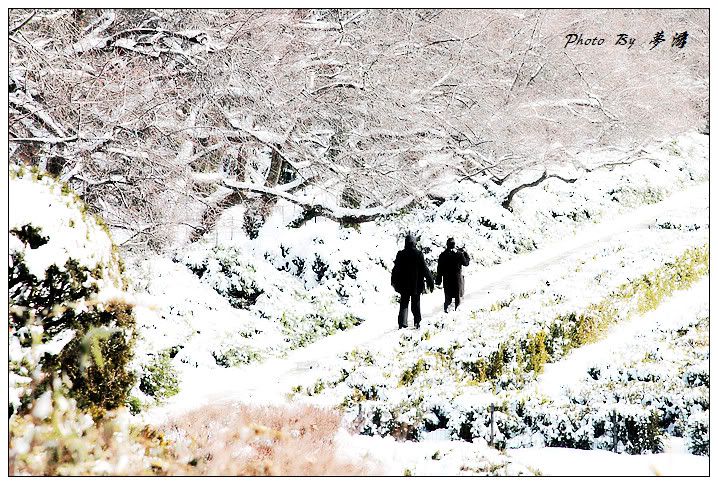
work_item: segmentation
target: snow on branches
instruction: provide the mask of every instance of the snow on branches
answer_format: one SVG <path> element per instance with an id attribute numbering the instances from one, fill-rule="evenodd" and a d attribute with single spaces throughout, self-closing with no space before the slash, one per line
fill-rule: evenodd
<path id="1" fill-rule="evenodd" d="M 119 238 L 127 248 L 178 246 L 210 229 L 216 214 L 239 203 L 261 216 L 271 211 L 277 197 L 293 201 L 312 214 L 338 221 L 361 222 L 421 200 L 438 184 L 488 174 L 497 184 L 526 167 L 578 164 L 576 155 L 587 148 L 615 147 L 636 151 L 657 138 L 701 127 L 707 108 L 707 17 L 703 11 L 600 12 L 587 16 L 578 11 L 396 10 L 215 10 L 13 9 L 9 11 L 9 156 L 46 168 L 50 164 L 114 228 L 143 228 Z M 678 31 L 691 24 L 691 44 L 678 55 L 670 50 L 598 53 L 587 50 L 566 52 L 562 41 L 565 28 L 590 31 L 606 25 L 642 38 L 659 25 Z M 322 190 L 329 202 L 319 206 L 306 200 L 312 190 Z"/>

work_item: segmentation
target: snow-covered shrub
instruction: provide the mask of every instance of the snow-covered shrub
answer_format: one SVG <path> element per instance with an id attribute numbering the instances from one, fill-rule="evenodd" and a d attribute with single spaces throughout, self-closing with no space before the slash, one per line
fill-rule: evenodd
<path id="1" fill-rule="evenodd" d="M 398 440 L 403 440 L 415 441 L 419 439 L 425 422 L 424 411 L 420 398 L 407 398 L 390 405 L 378 400 L 369 400 L 361 402 L 361 406 L 356 408 L 365 416 L 358 432 L 371 436 L 391 436 Z M 354 414 L 357 412 L 353 406 L 344 411 Z"/>
<path id="2" fill-rule="evenodd" d="M 458 403 L 449 413 L 448 428 L 454 438 L 469 441 L 480 439 L 490 442 L 498 448 L 530 446 L 543 446 L 585 449 L 601 449 L 639 455 L 646 451 L 657 452 L 662 450 L 662 438 L 664 431 L 659 424 L 658 415 L 654 409 L 640 406 L 624 406 L 610 409 L 603 405 L 592 407 L 580 406 L 570 403 L 557 405 L 534 396 L 524 397 L 515 396 L 494 405 L 493 410 L 489 399 L 471 403 L 467 406 Z"/>
<path id="3" fill-rule="evenodd" d="M 211 252 L 195 250 L 185 253 L 181 260 L 202 282 L 212 287 L 221 295 L 228 299 L 232 306 L 239 308 L 247 308 L 255 303 L 264 290 L 259 286 L 255 267 L 250 263 L 251 259 L 239 249 L 234 247 L 216 247 Z"/>
<path id="4" fill-rule="evenodd" d="M 668 191 L 660 187 L 653 187 L 637 188 L 629 186 L 623 186 L 610 190 L 608 193 L 613 201 L 617 202 L 622 205 L 630 207 L 659 202 L 665 198 Z"/>
<path id="5" fill-rule="evenodd" d="M 707 361 L 704 361 L 687 368 L 683 376 L 684 383 L 690 387 L 704 386 L 709 387 L 710 383 L 709 370 Z"/>
<path id="6" fill-rule="evenodd" d="M 144 365 L 142 369 L 142 373 L 139 380 L 139 389 L 145 394 L 160 400 L 174 395 L 179 392 L 179 382 L 176 371 L 172 363 L 172 356 L 170 351 L 163 351 L 153 357 L 148 364 Z"/>
<path id="7" fill-rule="evenodd" d="M 402 373 L 399 380 L 399 385 L 402 386 L 412 384 L 420 373 L 425 372 L 429 370 L 429 366 L 423 358 L 419 358 L 416 363 L 411 366 Z"/>
<path id="8" fill-rule="evenodd" d="M 318 339 L 325 336 L 334 334 L 338 331 L 343 331 L 360 324 L 360 320 L 352 314 L 345 314 L 329 311 L 327 312 L 304 314 L 295 314 L 292 312 L 283 313 L 280 322 L 284 333 L 291 349 L 302 347 L 314 342 Z"/>
<path id="9" fill-rule="evenodd" d="M 709 418 L 707 410 L 692 415 L 688 423 L 687 435 L 688 441 L 688 448 L 693 454 L 700 455 L 709 455 L 709 445 L 710 441 L 709 432 Z"/>
<path id="10" fill-rule="evenodd" d="M 271 320 L 285 337 L 290 349 L 302 347 L 320 338 L 352 327 L 360 323 L 360 319 L 350 313 L 337 308 L 330 288 L 318 287 L 310 292 L 285 275 L 281 271 L 296 271 L 298 277 L 309 270 L 311 277 L 317 285 L 329 278 L 356 278 L 356 268 L 348 261 L 342 261 L 340 271 L 329 271 L 329 266 L 317 253 L 309 269 L 305 267 L 304 259 L 294 257 L 291 261 L 293 270 L 285 268 L 275 268 L 263 261 L 249 262 L 252 258 L 240 248 L 219 246 L 214 248 L 196 247 L 177 257 L 197 275 L 202 283 L 210 286 L 237 308 L 246 309 L 258 314 L 261 318 Z M 228 366 L 240 365 L 261 358 L 251 346 L 233 346 L 213 352 L 217 365 Z M 294 304 L 283 306 L 278 303 L 291 300 Z M 282 254 L 288 255 L 281 245 Z M 260 272 L 255 265 L 261 265 Z"/>
<path id="11" fill-rule="evenodd" d="M 171 364 L 180 372 L 182 367 L 236 367 L 282 355 L 292 349 L 306 345 L 322 337 L 357 325 L 362 320 L 345 307 L 339 305 L 329 289 L 320 286 L 308 291 L 294 276 L 275 268 L 261 257 L 245 248 L 206 245 L 200 242 L 176 254 L 173 259 L 163 258 L 132 260 L 129 268 L 135 291 L 143 296 L 136 308 L 143 335 L 138 342 L 138 357 L 135 363 L 141 376 L 152 364 L 152 357 L 172 348 L 179 349 L 171 358 Z M 141 389 L 137 388 L 135 395 L 148 403 L 154 400 L 143 398 Z"/>
<path id="12" fill-rule="evenodd" d="M 658 221 L 650 226 L 659 229 L 689 231 L 687 232 L 697 231 L 704 226 L 694 223 L 690 223 L 686 224 L 678 223 L 668 220 Z"/>
<path id="13" fill-rule="evenodd" d="M 460 231 L 459 240 L 469 244 L 471 252 L 480 254 L 482 245 L 480 239 L 484 239 L 491 245 L 495 245 L 499 250 L 511 253 L 519 253 L 533 250 L 537 248 L 537 243 L 527 228 L 518 222 L 512 214 L 502 208 L 494 201 L 491 188 L 495 184 L 486 178 L 483 183 L 473 186 L 467 183 L 462 185 L 471 189 L 466 191 L 458 191 L 437 208 L 431 210 L 430 222 L 434 223 L 438 220 L 450 223 Z M 443 249 L 446 237 L 434 238 L 432 233 L 427 232 L 424 236 L 426 244 Z"/>
<path id="14" fill-rule="evenodd" d="M 453 412 L 447 423 L 448 429 L 454 439 L 460 439 L 465 441 L 472 442 L 479 438 L 499 448 L 505 448 L 507 438 L 500 429 L 497 422 L 500 418 L 499 413 L 503 416 L 507 416 L 498 406 L 494 410 L 494 426 L 492 435 L 491 420 L 491 406 L 487 403 L 474 404 L 467 408 L 461 407 Z"/>
<path id="15" fill-rule="evenodd" d="M 45 391 L 54 373 L 61 373 L 68 378 L 71 386 L 70 394 L 82 408 L 88 408 L 95 416 L 125 403 L 135 378 L 129 368 L 135 334 L 135 320 L 132 306 L 119 298 L 124 287 L 122 262 L 105 226 L 99 218 L 90 214 L 84 204 L 65 186 L 53 178 L 34 169 L 14 165 L 10 167 L 9 195 L 15 206 L 9 214 L 9 258 L 8 277 L 10 308 L 9 318 L 11 351 L 9 360 L 10 372 L 18 376 L 13 382 L 27 381 L 29 353 L 39 352 L 39 364 L 46 378 L 33 389 L 16 389 L 11 391 L 11 407 L 15 410 L 28 406 L 32 399 Z"/>
<path id="16" fill-rule="evenodd" d="M 378 298 L 383 299 L 394 293 L 389 284 L 390 278 L 390 265 L 396 252 L 397 248 L 384 237 L 378 238 L 370 231 L 359 233 L 354 229 L 344 227 L 336 228 L 333 223 L 325 222 L 307 225 L 296 229 L 288 229 L 284 227 L 265 227 L 254 251 L 270 264 L 275 269 L 292 276 L 308 291 L 321 289 L 335 301 L 353 309 L 361 307 L 368 301 Z"/>
<path id="17" fill-rule="evenodd" d="M 566 398 L 549 404 L 545 407 L 564 409 L 574 405 L 586 410 L 594 436 L 592 446 L 604 449 L 616 448 L 629 454 L 660 449 L 662 433 L 685 438 L 690 449 L 692 432 L 697 433 L 697 450 L 700 446 L 700 426 L 692 423 L 700 423 L 700 416 L 708 410 L 708 388 L 700 379 L 692 380 L 686 379 L 687 375 L 695 375 L 692 369 L 699 369 L 708 361 L 703 349 L 707 346 L 707 319 L 699 315 L 695 320 L 675 323 L 665 328 L 649 329 L 638 341 L 652 351 L 644 353 L 634 352 L 635 344 L 627 342 L 626 350 L 620 351 L 609 360 L 591 365 L 586 379 L 566 392 Z"/>
<path id="18" fill-rule="evenodd" d="M 553 355 L 557 351 L 559 356 L 571 349 L 595 341 L 606 329 L 631 313 L 643 313 L 655 309 L 661 302 L 675 291 L 687 288 L 708 273 L 708 245 L 687 249 L 683 254 L 654 270 L 623 284 L 599 302 L 589 305 L 587 309 L 580 313 L 573 312 L 559 317 L 549 326 L 547 345 Z"/>
<path id="19" fill-rule="evenodd" d="M 216 364 L 222 367 L 236 367 L 247 364 L 251 362 L 257 362 L 263 360 L 264 356 L 256 349 L 248 345 L 242 346 L 225 346 L 211 353 L 214 358 L 216 363 Z"/>
<path id="20" fill-rule="evenodd" d="M 676 290 L 687 288 L 700 278 L 708 273 L 708 244 L 687 250 L 673 261 L 666 264 L 654 271 L 647 274 L 642 278 L 634 280 L 622 288 L 624 298 L 637 300 L 637 311 L 643 313 L 655 309 L 662 300 Z"/>
<path id="21" fill-rule="evenodd" d="M 659 414 L 652 407 L 635 406 L 630 409 L 622 408 L 615 413 L 615 424 L 618 444 L 616 448 L 617 452 L 625 452 L 629 454 L 641 454 L 647 451 L 653 453 L 657 453 L 663 451 L 663 446 L 662 437 L 664 434 L 664 430 L 660 425 Z"/>
<path id="22" fill-rule="evenodd" d="M 496 350 L 490 350 L 485 347 L 478 352 L 489 350 L 488 356 L 479 358 L 475 360 L 465 360 L 460 358 L 459 362 L 461 362 L 463 370 L 467 372 L 475 380 L 480 383 L 490 381 L 497 381 L 502 375 L 504 371 L 504 367 L 511 359 L 511 350 L 513 346 L 506 342 L 499 342 L 496 346 Z"/>

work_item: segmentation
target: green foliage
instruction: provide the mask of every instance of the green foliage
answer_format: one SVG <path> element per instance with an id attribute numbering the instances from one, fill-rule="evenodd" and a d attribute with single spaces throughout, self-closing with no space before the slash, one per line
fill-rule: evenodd
<path id="1" fill-rule="evenodd" d="M 115 247 L 104 258 L 104 262 L 90 269 L 71 257 L 61 265 L 51 264 L 40 278 L 30 272 L 25 261 L 26 253 L 51 241 L 55 234 L 46 234 L 29 222 L 20 228 L 11 228 L 10 232 L 26 244 L 25 249 L 10 253 L 8 272 L 8 284 L 10 308 L 9 323 L 11 334 L 18 338 L 21 347 L 27 348 L 34 345 L 31 327 L 41 328 L 39 344 L 68 336 L 70 340 L 56 353 L 49 352 L 40 357 L 39 364 L 45 376 L 30 393 L 24 396 L 19 412 L 49 387 L 49 376 L 57 374 L 69 379 L 70 397 L 76 399 L 79 406 L 97 418 L 107 410 L 124 405 L 135 380 L 129 368 L 135 336 L 135 321 L 131 304 L 119 300 L 99 301 L 97 295 L 100 283 L 121 287 L 123 282 L 121 259 Z M 74 194 L 64 191 L 67 195 L 59 196 L 58 203 L 78 210 L 78 219 L 85 220 L 90 228 L 103 229 L 96 220 L 88 221 L 86 214 L 87 208 Z M 11 178 L 27 176 L 24 169 L 17 167 L 10 172 Z M 47 178 L 39 170 L 31 170 L 33 180 L 38 181 Z M 104 233 L 87 230 L 86 238 L 105 237 Z M 46 184 L 49 191 L 55 182 Z M 80 229 L 67 227 L 68 232 Z"/>
<path id="2" fill-rule="evenodd" d="M 663 451 L 663 445 L 662 438 L 666 432 L 660 424 L 660 419 L 657 412 L 653 411 L 646 415 L 624 414 L 618 413 L 616 420 L 616 432 L 618 436 L 618 441 L 624 444 L 626 452 L 630 454 L 640 454 L 645 452 L 658 453 Z"/>
<path id="3" fill-rule="evenodd" d="M 52 384 L 48 390 L 49 398 L 47 413 L 24 412 L 12 415 L 8 421 L 9 455 L 9 475 L 30 476 L 60 476 L 115 475 L 133 476 L 161 472 L 172 463 L 173 454 L 168 442 L 157 432 L 146 427 L 139 428 L 131 425 L 123 409 L 108 412 L 94 420 L 80 409 L 75 401 L 68 397 L 68 388 L 55 376 Z M 185 470 L 176 465 L 172 465 L 180 475 Z M 163 468 L 155 469 L 158 464 Z M 130 413 L 134 409 L 131 404 Z"/>
<path id="4" fill-rule="evenodd" d="M 710 454 L 709 449 L 710 442 L 709 429 L 709 424 L 706 413 L 705 413 L 698 419 L 694 419 L 689 423 L 687 432 L 688 442 L 688 448 L 692 454 L 707 456 Z"/>
<path id="5" fill-rule="evenodd" d="M 344 360 L 350 360 L 356 362 L 361 362 L 365 364 L 372 365 L 375 363 L 374 355 L 368 350 L 363 350 L 356 348 L 350 352 L 344 355 Z"/>
<path id="6" fill-rule="evenodd" d="M 127 401 L 127 405 L 131 414 L 136 415 L 142 411 L 143 407 L 142 403 L 138 397 L 134 396 L 130 396 Z"/>
<path id="7" fill-rule="evenodd" d="M 405 386 L 411 384 L 417 378 L 419 374 L 428 370 L 429 366 L 423 358 L 419 358 L 410 368 L 405 370 L 402 374 L 399 381 L 399 386 Z"/>
<path id="8" fill-rule="evenodd" d="M 103 310 L 78 315 L 77 321 L 84 326 L 78 337 L 72 340 L 55 359 L 51 357 L 46 358 L 43 368 L 61 371 L 68 375 L 73 384 L 70 395 L 76 399 L 80 407 L 89 410 L 94 417 L 101 416 L 104 411 L 124 405 L 135 382 L 135 376 L 129 370 L 129 365 L 133 356 L 132 349 L 135 340 L 134 327 L 135 323 L 131 305 L 117 301 L 110 301 Z M 88 351 L 93 358 L 91 362 L 87 357 Z"/>
<path id="9" fill-rule="evenodd" d="M 209 253 L 198 261 L 191 258 L 185 258 L 182 262 L 201 280 L 213 288 L 218 293 L 227 299 L 234 308 L 246 309 L 255 304 L 257 300 L 265 291 L 259 287 L 256 277 L 256 269 L 250 264 L 246 263 L 246 257 L 239 249 L 231 247 L 217 247 L 212 249 L 213 253 Z"/>
<path id="10" fill-rule="evenodd" d="M 243 346 L 241 347 L 233 347 L 221 352 L 213 352 L 212 354 L 217 364 L 223 367 L 239 367 L 247 364 L 251 362 L 260 362 L 263 358 L 262 354 L 253 348 L 248 346 Z"/>
<path id="11" fill-rule="evenodd" d="M 667 263 L 653 272 L 647 274 L 643 277 L 625 285 L 620 290 L 620 294 L 625 298 L 634 297 L 637 301 L 637 309 L 639 313 L 644 313 L 655 309 L 665 297 L 671 295 L 674 291 L 688 288 L 699 279 L 708 273 L 708 244 L 687 250 L 672 262 Z"/>
<path id="12" fill-rule="evenodd" d="M 562 335 L 566 340 L 563 347 L 564 353 L 571 349 L 580 347 L 586 344 L 594 342 L 599 339 L 608 328 L 610 326 L 616 322 L 619 316 L 619 311 L 613 300 L 609 298 L 598 303 L 589 305 L 587 309 L 583 313 L 578 315 L 572 313 L 565 317 L 559 317 L 559 319 L 564 321 L 560 324 L 563 329 Z"/>
<path id="13" fill-rule="evenodd" d="M 513 300 L 514 299 L 506 299 L 508 300 L 504 300 L 498 301 L 491 305 L 490 310 L 493 311 L 498 311 L 509 306 Z"/>
<path id="14" fill-rule="evenodd" d="M 308 391 L 308 395 L 313 395 L 320 394 L 325 388 L 325 383 L 320 378 L 315 384 L 312 389 Z"/>
<path id="15" fill-rule="evenodd" d="M 617 323 L 621 317 L 620 307 L 624 307 L 628 303 L 627 313 L 636 312 L 640 314 L 653 310 L 659 306 L 661 302 L 675 291 L 688 288 L 699 279 L 708 273 L 708 245 L 689 249 L 672 261 L 665 264 L 653 271 L 622 285 L 611 294 L 599 302 L 591 305 L 580 316 L 573 313 L 561 317 L 550 327 L 549 346 L 555 341 L 560 341 L 563 352 L 595 341 L 601 337 L 609 327 Z"/>
<path id="16" fill-rule="evenodd" d="M 9 232 L 17 237 L 25 244 L 29 245 L 31 249 L 36 249 L 49 241 L 49 238 L 42 235 L 40 230 L 29 224 L 25 224 L 19 229 L 11 229 Z"/>
<path id="17" fill-rule="evenodd" d="M 510 345 L 506 342 L 502 342 L 499 346 L 497 350 L 491 353 L 488 358 L 480 358 L 473 362 L 463 363 L 463 369 L 471 375 L 472 379 L 480 383 L 484 382 L 497 380 L 502 374 L 504 369 L 507 345 Z"/>
<path id="18" fill-rule="evenodd" d="M 333 316 L 328 314 L 321 310 L 320 312 L 298 316 L 285 313 L 281 317 L 280 322 L 282 326 L 282 332 L 286 335 L 286 340 L 290 345 L 290 349 L 294 349 L 306 346 L 325 336 L 351 328 L 361 323 L 360 319 L 353 315 L 348 313 L 342 316 Z"/>
<path id="19" fill-rule="evenodd" d="M 172 363 L 169 351 L 165 350 L 154 356 L 150 362 L 143 366 L 139 387 L 142 392 L 159 400 L 176 395 L 179 391 L 179 382 L 176 371 Z"/>
<path id="20" fill-rule="evenodd" d="M 541 331 L 533 335 L 529 335 L 527 339 L 528 340 L 527 357 L 527 365 L 526 370 L 535 372 L 537 374 L 542 372 L 546 362 L 548 362 L 549 356 L 545 345 L 546 333 Z"/>

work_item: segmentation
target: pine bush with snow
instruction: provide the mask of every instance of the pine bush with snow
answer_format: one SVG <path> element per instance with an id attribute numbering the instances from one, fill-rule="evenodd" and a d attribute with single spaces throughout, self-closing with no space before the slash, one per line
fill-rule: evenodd
<path id="1" fill-rule="evenodd" d="M 691 416 L 688 426 L 687 434 L 688 438 L 688 446 L 691 453 L 698 455 L 709 455 L 709 446 L 710 442 L 709 433 L 709 422 L 708 411 L 702 411 Z"/>

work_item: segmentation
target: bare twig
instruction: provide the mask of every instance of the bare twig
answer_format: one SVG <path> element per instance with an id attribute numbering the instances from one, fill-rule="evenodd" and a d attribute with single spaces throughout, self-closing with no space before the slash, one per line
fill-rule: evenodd
<path id="1" fill-rule="evenodd" d="M 9 35 L 11 35 L 18 31 L 30 21 L 37 14 L 37 10 L 34 10 L 30 16 L 18 25 L 10 30 L 8 34 Z"/>

